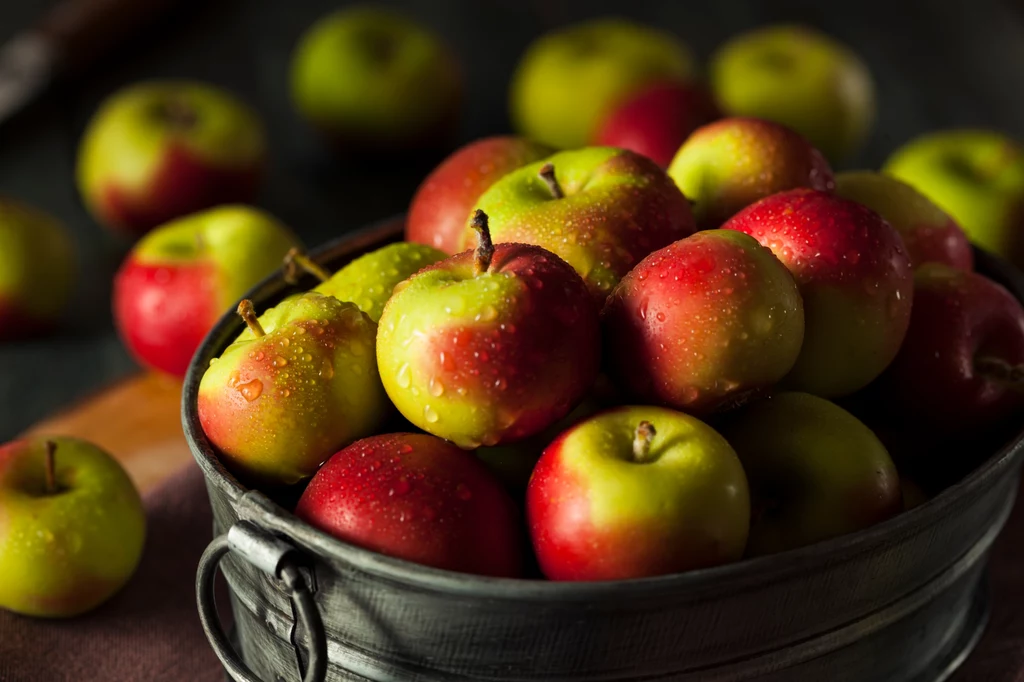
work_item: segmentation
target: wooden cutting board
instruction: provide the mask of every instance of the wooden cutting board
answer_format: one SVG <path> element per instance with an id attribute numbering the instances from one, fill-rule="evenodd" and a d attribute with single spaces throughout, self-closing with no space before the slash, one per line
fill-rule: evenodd
<path id="1" fill-rule="evenodd" d="M 139 374 L 112 385 L 75 405 L 33 426 L 25 435 L 73 436 L 88 440 L 107 450 L 121 462 L 141 492 L 145 493 L 192 460 L 182 431 L 180 417 L 181 382 L 168 377 L 154 374 Z"/>

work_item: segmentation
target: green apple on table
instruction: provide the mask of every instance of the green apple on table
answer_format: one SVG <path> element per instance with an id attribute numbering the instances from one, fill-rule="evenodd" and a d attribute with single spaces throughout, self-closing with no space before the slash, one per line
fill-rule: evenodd
<path id="1" fill-rule="evenodd" d="M 89 611 L 111 597 L 131 578 L 141 558 L 145 535 L 145 515 L 139 494 L 125 471 L 109 454 L 89 442 L 72 438 L 31 438 L 0 445 L 0 607 L 25 615 L 44 617 L 70 617 Z"/>
<path id="2" fill-rule="evenodd" d="M 369 6 L 354 6 L 337 11 L 317 21 L 301 39 L 293 55 L 291 67 L 291 94 L 295 106 L 313 127 L 341 149 L 353 148 L 365 151 L 398 151 L 409 148 L 434 146 L 451 133 L 458 121 L 462 82 L 460 68 L 453 55 L 437 36 L 412 20 L 390 10 Z"/>
<path id="3" fill-rule="evenodd" d="M 522 57 L 513 77 L 510 90 L 511 117 L 516 128 L 527 137 L 556 148 L 579 148 L 591 143 L 605 119 L 629 96 L 654 83 L 670 81 L 685 82 L 694 79 L 696 68 L 689 50 L 675 37 L 660 30 L 619 19 L 603 18 L 588 21 L 546 34 L 532 43 Z"/>
<path id="4" fill-rule="evenodd" d="M 667 408 L 634 406 L 611 409 L 590 418 L 565 431 L 544 452 L 533 473 L 527 491 L 527 521 L 541 570 L 550 580 L 620 580 L 680 572 L 735 561 L 743 555 L 749 530 L 750 502 L 746 476 L 737 455 L 721 435 L 696 418 Z"/>
<path id="5" fill-rule="evenodd" d="M 76 171 L 78 188 L 85 205 L 97 221 L 114 230 L 135 237 L 168 220 L 220 204 L 252 201 L 263 176 L 266 148 L 263 126 L 255 113 L 232 95 L 208 84 L 188 81 L 150 81 L 124 88 L 104 101 L 88 125 L 79 148 Z"/>
<path id="6" fill-rule="evenodd" d="M 834 163 L 853 155 L 861 146 L 871 129 L 875 112 L 874 83 L 866 66 L 853 52 L 830 37 L 806 26 L 784 24 L 759 28 L 732 38 L 715 52 L 710 63 L 711 84 L 718 103 L 726 115 L 763 118 L 786 126 L 801 134 Z"/>
<path id="7" fill-rule="evenodd" d="M 53 327 L 69 301 L 75 276 L 76 266 L 73 244 L 64 227 L 50 215 L 9 198 L 0 197 L 0 341 L 23 339 L 46 331 Z"/>
<path id="8" fill-rule="evenodd" d="M 886 162 L 883 171 L 913 186 L 956 220 L 973 243 L 1024 268 L 1024 145 L 998 132 L 979 130 L 948 130 L 930 133 L 917 138 L 895 151 Z"/>

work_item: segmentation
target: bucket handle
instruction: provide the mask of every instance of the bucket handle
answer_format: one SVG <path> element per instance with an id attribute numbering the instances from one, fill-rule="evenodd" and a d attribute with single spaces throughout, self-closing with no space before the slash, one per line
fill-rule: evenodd
<path id="1" fill-rule="evenodd" d="M 282 583 L 291 600 L 293 609 L 309 637 L 310 643 L 307 667 L 303 675 L 299 662 L 303 682 L 324 682 L 327 669 L 327 644 L 321 616 L 313 598 L 313 593 L 296 561 L 294 547 L 247 521 L 239 521 L 230 528 L 228 532 L 214 539 L 205 550 L 198 565 L 196 583 L 198 609 L 202 626 L 215 653 L 234 682 L 261 682 L 238 656 L 220 624 L 214 597 L 214 580 L 221 558 L 232 552 Z M 297 646 L 293 630 L 292 643 Z"/>

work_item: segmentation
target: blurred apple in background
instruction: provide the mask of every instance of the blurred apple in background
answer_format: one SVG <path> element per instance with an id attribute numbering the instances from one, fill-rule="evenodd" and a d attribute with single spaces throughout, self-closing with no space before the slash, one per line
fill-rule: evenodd
<path id="1" fill-rule="evenodd" d="M 965 234 L 952 218 L 922 194 L 909 185 L 888 175 L 866 171 L 840 173 L 836 178 L 836 194 L 862 204 L 875 211 L 899 232 L 909 255 L 912 266 L 916 268 L 928 262 L 939 262 L 965 270 L 973 270 L 973 252 Z"/>
<path id="2" fill-rule="evenodd" d="M 995 132 L 979 130 L 951 130 L 926 134 L 908 143 L 893 153 L 884 166 L 884 172 L 912 185 L 955 219 L 973 243 L 1012 262 L 1019 267 L 1024 267 L 1024 147 L 1008 137 Z"/>
<path id="3" fill-rule="evenodd" d="M 134 85 L 119 91 L 105 101 L 89 123 L 81 143 L 77 161 L 77 185 L 87 207 L 97 221 L 118 232 L 136 237 L 174 218 L 223 203 L 248 202 L 255 197 L 263 174 L 266 150 L 263 127 L 255 113 L 227 92 L 206 84 L 184 81 L 155 81 Z"/>
<path id="4" fill-rule="evenodd" d="M 48 214 L 8 198 L 0 197 L 0 341 L 26 338 L 46 331 L 55 326 L 70 297 L 75 276 L 76 266 L 72 240 L 63 226 Z"/>
<path id="5" fill-rule="evenodd" d="M 71 438 L 36 438 L 0 445 L 0 607 L 30 616 L 57 617 L 75 616 L 94 608 L 116 593 L 131 578 L 141 557 L 145 535 L 145 514 L 138 492 L 121 466 L 107 453 L 89 442 Z"/>
<path id="6" fill-rule="evenodd" d="M 115 322 L 123 341 L 138 361 L 152 368 L 174 376 L 183 377 L 194 352 L 218 319 L 232 310 L 247 291 L 280 267 L 285 254 L 299 242 L 290 231 L 270 216 L 257 209 L 244 206 L 224 206 L 180 218 L 154 230 L 139 242 L 122 265 L 115 279 L 113 307 Z"/>
<path id="7" fill-rule="evenodd" d="M 808 27 L 795 25 L 779 25 L 756 29 L 731 39 L 717 50 L 710 61 L 710 77 L 716 101 L 726 115 L 756 117 L 780 123 L 798 132 L 835 163 L 855 154 L 869 135 L 875 112 L 874 84 L 866 66 L 853 52 L 830 37 Z"/>
<path id="8" fill-rule="evenodd" d="M 648 157 L 663 167 L 667 167 L 680 147 L 695 129 L 718 118 L 720 115 L 706 87 L 699 82 L 679 83 L 668 82 L 647 87 L 630 96 L 617 106 L 601 125 L 594 141 L 598 145 L 624 148 Z"/>
<path id="9" fill-rule="evenodd" d="M 357 6 L 338 11 L 319 20 L 302 36 L 293 56 L 291 68 L 291 95 L 297 108 L 310 124 L 341 150 L 376 151 L 399 151 L 407 149 L 440 146 L 454 130 L 458 122 L 462 84 L 461 70 L 454 56 L 436 35 L 403 15 L 379 7 Z"/>
<path id="10" fill-rule="evenodd" d="M 451 154 L 427 176 L 413 197 L 407 218 L 405 234 L 407 240 L 427 245 L 451 255 L 462 250 L 462 235 L 473 208 L 480 196 L 496 181 L 517 168 L 547 156 L 553 152 L 550 148 L 521 137 L 509 136 L 497 136 L 482 139 L 468 144 Z"/>
<path id="11" fill-rule="evenodd" d="M 829 191 L 835 186 L 832 171 L 822 154 L 799 135 L 786 127 L 760 119 L 748 118 L 727 118 L 704 126 L 695 131 L 678 150 L 668 168 L 668 173 L 691 203 L 698 229 L 715 229 L 738 211 L 760 199 L 782 191 L 801 187 Z"/>
<path id="12" fill-rule="evenodd" d="M 631 95 L 655 83 L 667 81 L 687 82 L 693 79 L 696 69 L 690 52 L 677 38 L 663 31 L 619 19 L 604 18 L 592 20 L 548 33 L 533 42 L 522 57 L 512 80 L 510 94 L 511 117 L 517 130 L 528 137 L 557 148 L 581 148 L 594 140 L 603 121 Z"/>

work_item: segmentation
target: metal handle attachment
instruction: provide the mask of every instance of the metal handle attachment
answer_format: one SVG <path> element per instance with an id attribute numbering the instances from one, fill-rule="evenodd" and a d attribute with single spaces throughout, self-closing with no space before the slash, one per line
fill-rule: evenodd
<path id="1" fill-rule="evenodd" d="M 221 559 L 229 552 L 233 552 L 264 572 L 282 582 L 291 599 L 293 610 L 309 637 L 308 663 L 304 673 L 300 670 L 303 682 L 324 682 L 327 668 L 326 634 L 309 585 L 295 562 L 295 548 L 248 521 L 240 521 L 231 527 L 227 533 L 214 539 L 203 553 L 198 566 L 196 582 L 198 608 L 201 622 L 210 644 L 228 673 L 235 682 L 261 682 L 238 656 L 220 624 L 214 597 L 214 579 Z M 297 646 L 293 629 L 292 644 Z"/>

